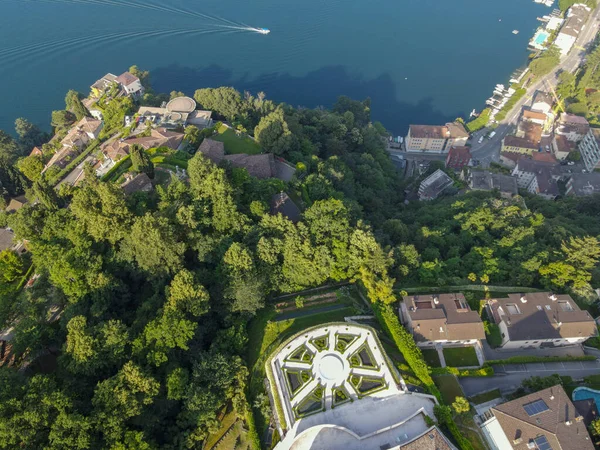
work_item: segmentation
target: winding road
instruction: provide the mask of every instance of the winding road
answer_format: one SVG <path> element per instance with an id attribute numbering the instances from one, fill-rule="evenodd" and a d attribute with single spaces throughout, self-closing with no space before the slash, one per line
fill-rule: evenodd
<path id="1" fill-rule="evenodd" d="M 493 161 L 498 162 L 501 146 L 502 139 L 508 134 L 513 131 L 520 115 L 522 107 L 528 104 L 537 90 L 547 90 L 547 86 L 557 87 L 558 79 L 558 75 L 563 71 L 574 72 L 582 62 L 598 30 L 600 22 L 600 8 L 596 8 L 592 13 L 589 20 L 572 49 L 569 53 L 552 72 L 536 81 L 528 87 L 527 92 L 515 105 L 512 110 L 508 113 L 505 119 L 499 123 L 496 129 L 496 134 L 492 139 L 486 140 L 481 144 L 477 144 L 477 138 L 481 135 L 481 131 L 477 133 L 472 146 L 471 151 L 473 158 L 479 160 L 482 165 L 486 166 Z"/>

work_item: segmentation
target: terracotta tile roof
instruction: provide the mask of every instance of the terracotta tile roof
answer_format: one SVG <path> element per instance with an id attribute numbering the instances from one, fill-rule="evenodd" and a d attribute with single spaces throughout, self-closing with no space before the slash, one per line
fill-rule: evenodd
<path id="1" fill-rule="evenodd" d="M 560 123 L 565 124 L 574 124 L 585 125 L 589 126 L 589 122 L 583 117 L 571 114 L 563 113 L 562 113 L 560 117 Z"/>
<path id="2" fill-rule="evenodd" d="M 38 147 L 37 146 L 33 148 L 29 155 L 30 156 L 32 156 L 37 155 L 42 156 L 43 154 L 42 150 Z"/>
<path id="3" fill-rule="evenodd" d="M 129 145 L 125 144 L 117 139 L 105 143 L 102 145 L 101 150 L 107 157 L 116 162 L 129 154 Z"/>
<path id="4" fill-rule="evenodd" d="M 544 152 L 533 152 L 531 156 L 533 161 L 540 161 L 552 163 L 556 164 L 558 161 L 555 156 L 550 153 Z"/>
<path id="5" fill-rule="evenodd" d="M 20 195 L 11 199 L 6 209 L 7 212 L 14 212 L 20 209 L 26 204 L 29 203 L 27 199 L 24 195 Z"/>
<path id="6" fill-rule="evenodd" d="M 538 149 L 541 140 L 542 132 L 542 126 L 536 123 L 525 121 L 521 121 L 518 127 L 519 131 L 523 133 L 525 139 L 535 144 Z"/>
<path id="7" fill-rule="evenodd" d="M 450 132 L 446 126 L 422 125 L 410 125 L 410 136 L 413 138 L 445 139 L 448 139 L 450 136 Z"/>
<path id="8" fill-rule="evenodd" d="M 515 136 L 507 136 L 503 140 L 504 146 L 530 149 L 535 150 L 539 149 L 537 144 L 526 139 Z"/>
<path id="9" fill-rule="evenodd" d="M 408 442 L 400 445 L 400 450 L 455 450 L 455 448 L 439 429 L 434 426 L 425 431 L 420 435 Z"/>
<path id="10" fill-rule="evenodd" d="M 509 159 L 515 162 L 515 163 L 519 161 L 520 159 L 525 158 L 526 158 L 526 155 L 518 153 L 512 152 L 501 152 L 501 156 L 505 158 Z"/>
<path id="11" fill-rule="evenodd" d="M 139 80 L 140 79 L 129 72 L 124 72 L 123 74 L 119 75 L 116 79 L 117 82 L 124 86 L 127 86 Z"/>
<path id="12" fill-rule="evenodd" d="M 218 164 L 223 160 L 225 153 L 224 145 L 222 142 L 213 140 L 206 137 L 198 149 L 201 153 L 213 162 L 213 163 Z"/>
<path id="13" fill-rule="evenodd" d="M 556 146 L 559 152 L 571 152 L 576 150 L 576 144 L 573 142 L 568 140 L 565 136 L 559 135 L 555 135 L 554 139 L 556 144 Z"/>
<path id="14" fill-rule="evenodd" d="M 238 154 L 236 155 L 228 155 L 224 157 L 224 159 L 230 161 L 233 167 L 245 168 L 251 176 L 264 179 L 273 177 L 275 173 L 275 166 L 273 154 L 262 154 L 254 155 Z"/>
<path id="15" fill-rule="evenodd" d="M 542 112 L 533 111 L 529 110 L 524 110 L 523 113 L 523 118 L 526 119 L 540 120 L 545 121 L 547 118 L 546 114 Z"/>
<path id="16" fill-rule="evenodd" d="M 524 294 L 509 294 L 508 298 L 490 299 L 488 304 L 497 306 L 498 310 L 503 312 L 498 315 L 507 325 L 508 334 L 511 341 L 522 341 L 550 339 L 592 337 L 597 334 L 596 325 L 594 320 L 587 311 L 580 310 L 574 300 L 568 295 L 553 295 L 550 291 Z M 527 302 L 521 301 L 522 296 Z"/>
<path id="17" fill-rule="evenodd" d="M 514 450 L 529 450 L 529 446 L 538 438 L 544 437 L 553 450 L 590 450 L 594 448 L 584 422 L 565 392 L 561 385 L 549 388 L 494 407 L 491 410 L 512 446 Z M 534 402 L 541 407 L 534 411 L 543 410 L 530 416 L 525 408 Z M 536 446 L 532 448 L 540 448 Z"/>
<path id="18" fill-rule="evenodd" d="M 146 173 L 141 173 L 123 183 L 121 187 L 126 195 L 129 195 L 136 192 L 148 192 L 153 189 L 152 182 Z"/>
<path id="19" fill-rule="evenodd" d="M 417 341 L 458 340 L 485 339 L 485 334 L 480 316 L 477 312 L 471 310 L 463 294 L 459 293 L 450 294 L 431 294 L 402 297 L 413 325 L 413 333 Z"/>
<path id="20" fill-rule="evenodd" d="M 96 135 L 102 126 L 102 121 L 87 117 L 83 117 L 76 125 L 76 127 L 84 132 Z"/>
<path id="21" fill-rule="evenodd" d="M 452 147 L 449 151 L 446 160 L 446 167 L 448 167 L 459 170 L 468 165 L 471 159 L 471 155 L 469 147 L 458 146 L 456 147 Z"/>

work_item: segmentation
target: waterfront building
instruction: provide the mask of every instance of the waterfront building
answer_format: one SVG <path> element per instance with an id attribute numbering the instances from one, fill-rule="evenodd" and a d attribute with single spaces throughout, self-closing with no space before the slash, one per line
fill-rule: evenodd
<path id="1" fill-rule="evenodd" d="M 600 129 L 590 129 L 579 144 L 578 149 L 581 155 L 584 164 L 587 171 L 591 172 L 597 167 L 599 166 L 600 160 Z"/>
<path id="2" fill-rule="evenodd" d="M 558 34 L 553 44 L 559 48 L 562 56 L 565 56 L 572 48 L 581 32 L 584 28 L 590 14 L 591 8 L 581 3 L 576 3 L 567 10 L 565 21 Z"/>
<path id="3" fill-rule="evenodd" d="M 531 155 L 535 151 L 537 151 L 539 147 L 539 143 L 537 144 L 524 138 L 515 136 L 506 136 L 502 141 L 502 145 L 501 152 L 509 152 L 525 154 Z"/>
<path id="4" fill-rule="evenodd" d="M 455 170 L 459 171 L 468 166 L 471 160 L 471 155 L 469 147 L 459 146 L 461 147 L 452 147 L 449 151 L 446 160 L 446 167 Z"/>
<path id="5" fill-rule="evenodd" d="M 440 169 L 438 169 L 431 175 L 423 180 L 420 185 L 418 192 L 420 200 L 431 200 L 435 199 L 446 189 L 453 184 L 453 180 L 445 172 Z"/>
<path id="6" fill-rule="evenodd" d="M 469 138 L 469 134 L 461 123 L 455 122 L 447 123 L 443 126 L 425 125 L 410 125 L 408 134 L 405 141 L 406 149 L 407 152 L 439 153 L 440 154 L 448 152 L 451 147 L 456 146 L 464 146 Z"/>

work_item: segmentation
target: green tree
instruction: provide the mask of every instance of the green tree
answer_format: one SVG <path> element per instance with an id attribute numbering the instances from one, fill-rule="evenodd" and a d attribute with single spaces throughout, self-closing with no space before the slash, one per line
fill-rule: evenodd
<path id="1" fill-rule="evenodd" d="M 24 267 L 23 266 L 23 262 L 16 252 L 9 249 L 4 249 L 0 254 L 0 273 L 6 282 L 11 282 L 15 280 L 15 279 L 23 274 Z"/>
<path id="2" fill-rule="evenodd" d="M 275 154 L 282 154 L 290 150 L 293 144 L 293 137 L 285 118 L 284 111 L 280 108 L 262 118 L 254 131 L 255 136 L 264 149 Z"/>
<path id="3" fill-rule="evenodd" d="M 549 73 L 559 64 L 560 60 L 560 51 L 554 46 L 544 52 L 541 56 L 535 59 L 530 63 L 529 67 L 532 74 L 537 77 L 541 77 Z"/>
<path id="4" fill-rule="evenodd" d="M 59 110 L 57 111 L 53 111 L 52 114 L 51 124 L 54 128 L 58 130 L 67 128 L 74 124 L 77 118 L 76 118 L 75 114 L 69 111 L 65 110 Z"/>
<path id="5" fill-rule="evenodd" d="M 69 90 L 65 98 L 66 109 L 72 112 L 76 117 L 78 121 L 85 117 L 90 115 L 88 110 L 83 104 L 81 100 L 81 96 L 78 92 L 73 90 Z"/>
<path id="6" fill-rule="evenodd" d="M 134 65 L 130 67 L 128 71 L 133 75 L 139 78 L 140 81 L 143 87 L 147 90 L 151 90 L 150 76 L 150 72 L 141 70 L 137 65 Z"/>
<path id="7" fill-rule="evenodd" d="M 196 90 L 194 98 L 202 108 L 215 111 L 219 115 L 231 120 L 235 119 L 242 111 L 242 101 L 240 93 L 233 88 L 229 87 L 221 87 L 216 89 L 208 88 Z"/>
<path id="8" fill-rule="evenodd" d="M 470 410 L 470 405 L 466 398 L 464 397 L 457 396 L 452 404 L 452 407 L 457 414 L 464 414 L 469 412 Z"/>
<path id="9" fill-rule="evenodd" d="M 146 173 L 150 178 L 154 178 L 154 166 L 150 159 L 149 155 L 145 151 L 140 145 L 135 144 L 130 147 L 130 154 L 132 165 L 133 170 L 139 173 Z"/>
<path id="10" fill-rule="evenodd" d="M 17 164 L 18 169 L 26 176 L 29 180 L 34 182 L 39 180 L 41 176 L 41 173 L 44 167 L 44 164 L 41 157 L 38 155 L 33 155 L 20 159 Z"/>
<path id="11" fill-rule="evenodd" d="M 590 424 L 589 428 L 590 432 L 593 436 L 600 437 L 600 419 L 593 420 Z"/>
<path id="12" fill-rule="evenodd" d="M 22 152 L 25 153 L 30 152 L 33 147 L 40 146 L 50 139 L 49 138 L 48 134 L 44 132 L 37 126 L 22 118 L 17 118 L 15 122 L 15 130 L 19 138 L 19 143 L 22 148 Z"/>
<path id="13" fill-rule="evenodd" d="M 185 128 L 184 132 L 184 136 L 187 143 L 190 149 L 190 153 L 195 153 L 202 140 L 202 135 L 200 129 L 192 125 L 190 125 Z"/>

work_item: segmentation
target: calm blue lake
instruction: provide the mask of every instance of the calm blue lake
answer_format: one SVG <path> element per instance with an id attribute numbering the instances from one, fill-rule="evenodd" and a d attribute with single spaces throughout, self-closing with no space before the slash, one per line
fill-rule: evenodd
<path id="1" fill-rule="evenodd" d="M 12 131 L 15 118 L 22 116 L 48 129 L 51 110 L 64 108 L 64 95 L 70 87 L 87 94 L 92 83 L 106 72 L 119 74 L 133 64 L 152 71 L 153 86 L 158 91 L 181 90 L 191 95 L 199 87 L 232 85 L 241 90 L 265 91 L 268 98 L 308 107 L 329 106 L 342 94 L 361 99 L 368 96 L 372 98 L 373 117 L 395 133 L 404 133 L 409 123 L 440 123 L 482 107 L 496 83 L 505 83 L 513 70 L 526 62 L 526 45 L 539 23 L 536 18 L 552 10 L 529 0 L 343 0 L 163 0 L 0 0 L 0 129 Z M 271 32 L 268 36 L 227 26 L 269 27 Z"/>

